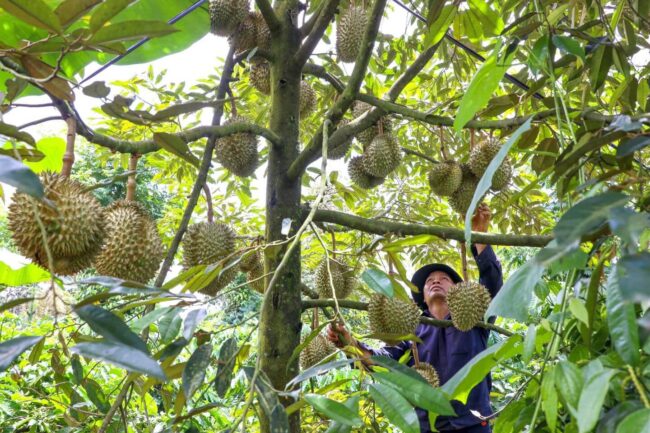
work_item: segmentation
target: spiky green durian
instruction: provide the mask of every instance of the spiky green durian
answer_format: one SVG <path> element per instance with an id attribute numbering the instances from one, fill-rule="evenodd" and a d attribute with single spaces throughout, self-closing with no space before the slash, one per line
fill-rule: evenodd
<path id="1" fill-rule="evenodd" d="M 222 166 L 238 176 L 243 177 L 251 176 L 254 172 L 258 165 L 259 157 L 257 146 L 258 141 L 255 135 L 248 133 L 237 133 L 218 139 L 215 148 L 215 155 L 217 160 Z M 246 119 L 240 116 L 234 116 L 224 123 L 224 126 L 234 123 L 242 122 L 246 122 Z"/>
<path id="2" fill-rule="evenodd" d="M 462 282 L 450 288 L 447 295 L 447 302 L 453 324 L 458 329 L 462 331 L 468 331 L 483 319 L 491 300 L 491 297 L 488 291 L 483 285 L 473 282 Z"/>
<path id="3" fill-rule="evenodd" d="M 348 173 L 352 182 L 361 188 L 366 189 L 371 189 L 383 183 L 385 178 L 374 177 L 366 172 L 364 168 L 362 156 L 357 156 L 350 159 L 348 166 Z"/>
<path id="4" fill-rule="evenodd" d="M 257 90 L 266 95 L 270 95 L 271 91 L 270 74 L 270 64 L 266 61 L 251 61 L 249 79 L 251 83 Z"/>
<path id="5" fill-rule="evenodd" d="M 481 178 L 489 164 L 498 152 L 501 146 L 496 142 L 485 142 L 474 148 L 470 153 L 468 165 L 473 174 L 479 178 Z"/>
<path id="6" fill-rule="evenodd" d="M 500 191 L 506 188 L 509 183 L 511 179 L 513 170 L 512 165 L 507 158 L 502 164 L 495 172 L 492 179 L 491 188 L 496 191 Z"/>
<path id="7" fill-rule="evenodd" d="M 262 258 L 259 250 L 252 250 L 254 251 L 249 251 L 244 255 L 240 261 L 239 265 L 242 272 L 247 272 L 260 265 Z"/>
<path id="8" fill-rule="evenodd" d="M 416 366 L 411 367 L 420 374 L 431 386 L 435 387 L 439 387 L 440 383 L 439 380 L 439 376 L 436 370 L 431 364 L 421 362 Z"/>
<path id="9" fill-rule="evenodd" d="M 299 358 L 300 366 L 302 370 L 308 369 L 336 351 L 335 347 L 326 337 L 321 334 L 314 337 L 301 352 Z"/>
<path id="10" fill-rule="evenodd" d="M 96 256 L 94 264 L 98 274 L 144 283 L 148 282 L 155 274 L 162 260 L 163 252 L 162 242 L 155 223 L 144 208 L 137 202 L 121 200 L 111 204 L 106 211 L 106 237 L 100 253 Z"/>
<path id="11" fill-rule="evenodd" d="M 414 334 L 419 322 L 419 318 L 422 312 L 418 306 L 411 301 L 406 302 L 396 298 L 389 298 L 383 295 L 377 294 L 373 294 L 368 305 L 368 313 L 370 329 L 373 334 L 378 334 L 383 335 L 382 340 L 388 344 L 394 345 L 400 342 L 400 340 L 386 335 L 392 335 L 396 337 Z"/>
<path id="12" fill-rule="evenodd" d="M 261 294 L 264 294 L 265 290 L 264 271 L 264 265 L 260 260 L 251 270 L 247 272 L 247 281 L 250 286 L 256 291 Z"/>
<path id="13" fill-rule="evenodd" d="M 398 167 L 401 161 L 402 156 L 400 146 L 392 135 L 388 134 L 382 134 L 376 136 L 368 146 L 363 154 L 363 166 L 365 171 L 372 176 L 377 177 L 384 178 Z"/>
<path id="14" fill-rule="evenodd" d="M 13 197 L 8 214 L 8 226 L 19 252 L 44 268 L 49 269 L 49 263 L 39 219 L 44 229 L 48 247 L 52 255 L 53 263 L 52 272 L 63 275 L 70 275 L 88 267 L 100 248 L 105 234 L 104 211 L 92 194 L 85 192 L 82 184 L 61 175 L 45 171 L 41 176 L 46 201 L 39 201 L 24 193 L 16 193 Z"/>
<path id="15" fill-rule="evenodd" d="M 363 7 L 355 6 L 350 6 L 347 10 L 342 13 L 337 27 L 336 38 L 336 47 L 339 60 L 346 62 L 354 62 L 359 54 L 363 41 L 364 36 L 368 21 L 368 15 L 366 11 Z"/>
<path id="16" fill-rule="evenodd" d="M 439 196 L 449 196 L 455 192 L 460 186 L 462 179 L 462 171 L 460 165 L 453 161 L 446 161 L 435 165 L 434 165 L 428 176 L 429 184 L 433 193 Z"/>
<path id="17" fill-rule="evenodd" d="M 452 208 L 461 215 L 465 215 L 470 205 L 479 180 L 471 173 L 464 174 L 460 186 L 449 198 L 449 203 Z"/>
<path id="18" fill-rule="evenodd" d="M 183 244 L 184 248 L 183 257 L 183 265 L 185 269 L 200 265 L 212 265 L 222 261 L 232 254 L 235 250 L 235 242 L 236 234 L 227 224 L 203 222 L 192 225 L 189 227 L 184 237 Z M 223 263 L 222 273 L 199 292 L 213 296 L 235 278 L 238 272 L 236 266 L 229 266 L 229 263 Z"/>
<path id="19" fill-rule="evenodd" d="M 234 48 L 237 55 L 246 51 L 251 50 L 257 46 L 258 38 L 258 26 L 256 14 L 250 11 L 246 16 L 239 24 L 236 29 L 229 37 L 230 43 Z"/>
<path id="20" fill-rule="evenodd" d="M 256 46 L 260 48 L 260 49 L 269 50 L 271 45 L 271 33 L 269 28 L 262 14 L 257 11 L 253 13 L 256 29 Z"/>
<path id="21" fill-rule="evenodd" d="M 387 133 L 391 132 L 392 128 L 391 123 L 387 117 L 381 117 L 377 122 L 370 127 L 356 134 L 357 140 L 364 145 L 364 150 L 372 141 L 380 132 Z M 353 114 L 356 119 L 372 108 L 372 105 L 359 101 L 355 101 L 353 108 Z"/>
<path id="22" fill-rule="evenodd" d="M 249 0 L 209 0 L 209 12 L 211 24 L 211 32 L 220 36 L 227 36 L 231 35 L 245 18 L 248 13 L 249 5 Z"/>
<path id="23" fill-rule="evenodd" d="M 331 147 L 333 148 L 328 148 L 328 153 L 327 155 L 328 159 L 335 160 L 343 158 L 347 153 L 351 147 L 352 143 L 352 137 L 337 146 Z M 337 130 L 342 127 L 348 124 L 350 120 L 342 119 L 339 124 Z"/>
<path id="24" fill-rule="evenodd" d="M 354 277 L 352 269 L 344 262 L 334 259 L 329 259 L 329 265 L 332 281 L 337 299 L 343 299 L 349 296 L 356 285 L 356 280 Z M 315 286 L 320 298 L 332 298 L 332 291 L 327 266 L 327 261 L 323 260 L 316 271 L 315 278 Z"/>
<path id="25" fill-rule="evenodd" d="M 300 117 L 305 118 L 315 110 L 317 106 L 317 95 L 314 89 L 305 81 L 301 81 L 300 86 L 300 92 L 299 107 Z"/>

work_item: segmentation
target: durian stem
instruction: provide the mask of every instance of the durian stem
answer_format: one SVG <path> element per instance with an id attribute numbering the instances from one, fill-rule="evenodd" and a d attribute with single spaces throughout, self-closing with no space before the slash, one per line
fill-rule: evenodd
<path id="1" fill-rule="evenodd" d="M 415 367 L 418 368 L 420 364 L 419 355 L 416 342 L 411 342 L 412 354 L 413 354 L 414 362 Z"/>
<path id="2" fill-rule="evenodd" d="M 71 116 L 66 119 L 67 126 L 68 128 L 66 138 L 66 150 L 62 158 L 63 162 L 61 173 L 62 176 L 66 177 L 70 177 L 75 158 L 74 150 L 75 144 L 77 125 L 76 119 L 72 116 Z"/>
<path id="3" fill-rule="evenodd" d="M 314 307 L 313 311 L 312 322 L 312 330 L 318 328 L 319 324 L 319 312 L 318 307 Z"/>
<path id="4" fill-rule="evenodd" d="M 462 267 L 462 272 L 464 281 L 468 281 L 468 269 L 467 256 L 466 243 L 461 241 L 460 246 L 461 255 Z"/>
<path id="5" fill-rule="evenodd" d="M 129 171 L 134 174 L 129 175 L 127 182 L 126 201 L 135 201 L 136 197 L 136 185 L 137 187 L 136 178 L 137 164 L 140 157 L 137 153 L 132 153 L 129 162 Z"/>
<path id="6" fill-rule="evenodd" d="M 443 132 L 444 130 L 442 126 L 439 126 L 439 132 L 440 150 L 441 156 L 444 162 L 449 160 L 449 155 L 447 154 L 447 150 L 444 141 L 444 134 Z"/>
<path id="7" fill-rule="evenodd" d="M 214 215 L 213 202 L 211 192 L 207 182 L 203 185 L 203 189 L 206 201 L 207 207 L 207 220 L 210 224 L 214 222 Z"/>

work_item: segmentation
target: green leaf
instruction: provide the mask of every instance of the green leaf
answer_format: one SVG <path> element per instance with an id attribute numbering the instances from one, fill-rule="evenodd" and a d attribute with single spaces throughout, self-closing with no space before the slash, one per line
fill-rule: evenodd
<path id="1" fill-rule="evenodd" d="M 642 409 L 631 414 L 625 417 L 618 426 L 615 433 L 646 433 L 650 431 L 650 409 Z"/>
<path id="2" fill-rule="evenodd" d="M 62 26 L 67 27 L 72 24 L 96 6 L 102 2 L 102 0 L 65 0 L 58 5 L 54 12 L 57 16 Z"/>
<path id="3" fill-rule="evenodd" d="M 0 7 L 17 18 L 27 23 L 35 26 L 58 34 L 62 33 L 62 28 L 58 18 L 55 14 L 43 0 L 0 0 Z"/>
<path id="4" fill-rule="evenodd" d="M 172 308 L 163 316 L 161 318 L 158 324 L 158 331 L 161 339 L 164 343 L 168 343 L 174 340 L 179 333 L 181 328 L 182 323 L 182 319 L 180 315 L 182 309 L 178 308 Z"/>
<path id="5" fill-rule="evenodd" d="M 38 199 L 42 198 L 44 195 L 44 190 L 37 175 L 26 166 L 20 162 L 10 157 L 0 155 L 0 182 L 13 186 L 19 191 L 30 195 Z"/>
<path id="6" fill-rule="evenodd" d="M 634 306 L 623 302 L 619 285 L 617 269 L 612 269 L 608 279 L 606 292 L 607 294 L 606 298 L 607 320 L 609 331 L 614 347 L 625 363 L 634 366 L 638 365 L 640 361 L 640 342 Z"/>
<path id="7" fill-rule="evenodd" d="M 210 363 L 210 359 L 213 348 L 211 344 L 205 344 L 198 347 L 190 357 L 186 364 L 182 374 L 182 381 L 186 402 L 190 402 L 191 399 L 196 390 L 200 388 L 204 381 L 207 369 Z"/>
<path id="8" fill-rule="evenodd" d="M 369 389 L 370 395 L 377 404 L 388 419 L 404 433 L 418 433 L 420 430 L 419 421 L 414 408 L 404 397 L 390 387 L 379 383 L 370 384 Z"/>
<path id="9" fill-rule="evenodd" d="M 577 416 L 577 410 L 583 385 L 582 373 L 576 365 L 568 361 L 562 361 L 555 366 L 555 382 L 556 388 L 564 399 L 565 402 L 569 410 L 575 418 Z"/>
<path id="10" fill-rule="evenodd" d="M 512 318 L 522 322 L 526 320 L 528 316 L 528 309 L 532 300 L 533 289 L 543 274 L 545 268 L 533 259 L 517 269 L 517 271 L 507 279 L 504 285 L 493 299 L 490 304 L 486 313 L 486 317 L 497 316 Z"/>
<path id="11" fill-rule="evenodd" d="M 449 395 L 451 399 L 458 400 L 465 404 L 472 389 L 486 377 L 494 366 L 521 353 L 523 348 L 521 335 L 515 335 L 505 340 L 501 341 L 478 354 L 466 364 L 451 378 L 440 388 Z"/>
<path id="12" fill-rule="evenodd" d="M 107 413 L 110 409 L 110 405 L 107 400 L 106 396 L 100 385 L 95 381 L 91 379 L 83 379 L 82 385 L 85 390 L 89 400 L 93 403 L 98 410 L 103 413 Z"/>
<path id="13" fill-rule="evenodd" d="M 386 296 L 390 298 L 394 297 L 394 291 L 392 283 L 390 279 L 386 273 L 376 268 L 369 268 L 364 271 L 361 276 L 362 280 L 375 292 Z"/>
<path id="14" fill-rule="evenodd" d="M 289 432 L 289 423 L 287 414 L 278 397 L 278 393 L 269 385 L 270 381 L 262 371 L 258 371 L 254 384 L 253 384 L 257 393 L 259 403 L 270 422 L 270 432 Z M 251 382 L 254 376 L 254 369 L 251 367 L 243 367 L 244 372 Z"/>
<path id="15" fill-rule="evenodd" d="M 105 0 L 94 12 L 91 17 L 89 27 L 93 33 L 97 31 L 116 15 L 121 12 L 136 0 Z"/>
<path id="16" fill-rule="evenodd" d="M 604 414 L 604 415 L 598 423 L 596 433 L 616 433 L 616 426 L 627 416 L 643 407 L 639 401 L 633 401 L 627 400 L 615 406 Z"/>
<path id="17" fill-rule="evenodd" d="M 495 173 L 507 156 L 511 148 L 519 139 L 521 135 L 530 129 L 532 121 L 532 116 L 515 131 L 501 148 L 489 164 L 479 182 L 474 193 L 471 203 L 466 213 L 465 222 L 465 239 L 468 246 L 471 242 L 471 219 L 478 204 L 482 199 L 484 195 L 492 185 L 492 179 Z"/>
<path id="18" fill-rule="evenodd" d="M 329 427 L 325 433 L 350 433 L 352 428 L 348 425 L 340 423 L 336 421 L 332 421 Z M 361 396 L 355 395 L 349 397 L 344 403 L 343 401 L 344 406 L 354 412 L 358 412 L 358 409 L 360 397 Z"/>
<path id="19" fill-rule="evenodd" d="M 363 422 L 359 415 L 341 403 L 338 402 L 317 394 L 306 394 L 304 398 L 314 409 L 331 419 L 340 423 L 354 427 L 361 427 Z"/>
<path id="20" fill-rule="evenodd" d="M 588 317 L 588 313 L 584 303 L 579 299 L 575 298 L 571 298 L 569 302 L 569 309 L 574 316 L 580 321 L 586 325 L 589 323 Z"/>
<path id="21" fill-rule="evenodd" d="M 554 229 L 554 234 L 556 239 L 563 244 L 574 242 L 580 240 L 583 235 L 593 232 L 604 224 L 607 220 L 608 215 L 611 209 L 624 205 L 630 200 L 627 195 L 617 192 L 608 192 L 582 200 L 571 208 L 562 216 Z"/>
<path id="22" fill-rule="evenodd" d="M 0 135 L 13 138 L 20 141 L 33 145 L 35 144 L 34 138 L 29 134 L 25 132 L 20 130 L 15 126 L 8 124 L 4 123 L 0 121 Z M 9 150 L 12 156 L 14 151 Z"/>
<path id="23" fill-rule="evenodd" d="M 616 158 L 623 158 L 632 154 L 650 145 L 650 135 L 640 135 L 629 140 L 623 142 L 617 147 Z"/>
<path id="24" fill-rule="evenodd" d="M 207 310 L 205 308 L 191 309 L 186 315 L 183 324 L 183 337 L 189 341 L 192 337 L 196 328 L 201 321 L 205 318 L 207 314 Z"/>
<path id="25" fill-rule="evenodd" d="M 544 376 L 543 378 L 541 390 L 542 402 L 542 409 L 546 417 L 546 421 L 551 433 L 554 433 L 557 421 L 558 407 L 558 397 L 557 392 L 555 389 L 555 377 L 553 367 L 551 367 Z"/>
<path id="26" fill-rule="evenodd" d="M 148 375 L 159 379 L 163 381 L 167 380 L 163 370 L 157 362 L 142 351 L 126 345 L 109 341 L 103 341 L 92 343 L 80 343 L 70 349 L 72 353 L 76 353 L 82 356 L 107 362 L 129 371 Z"/>
<path id="27" fill-rule="evenodd" d="M 97 81 L 83 87 L 82 91 L 85 95 L 96 98 L 105 98 L 110 94 L 111 90 L 103 81 Z"/>
<path id="28" fill-rule="evenodd" d="M 458 5 L 445 5 L 440 14 L 430 26 L 425 36 L 424 43 L 425 50 L 441 41 L 445 35 L 453 21 L 453 20 L 458 10 Z"/>
<path id="29" fill-rule="evenodd" d="M 522 354 L 522 360 L 526 365 L 530 361 L 535 350 L 535 345 L 537 333 L 537 329 L 535 324 L 531 324 L 528 328 L 525 338 L 524 343 L 524 348 Z"/>
<path id="30" fill-rule="evenodd" d="M 499 58 L 500 45 L 497 47 L 494 52 L 482 65 L 472 80 L 461 101 L 454 123 L 454 129 L 458 132 L 471 120 L 478 111 L 486 106 L 507 70 L 513 58 L 513 53 L 509 52 L 504 58 Z"/>
<path id="31" fill-rule="evenodd" d="M 638 213 L 628 208 L 620 207 L 611 210 L 609 216 L 609 225 L 615 235 L 620 237 L 628 251 L 635 252 L 638 248 L 642 233 L 648 228 L 650 228 L 650 214 L 646 212 Z"/>
<path id="32" fill-rule="evenodd" d="M 47 171 L 60 172 L 62 168 L 62 159 L 65 152 L 66 145 L 65 140 L 59 137 L 48 137 L 39 140 L 36 144 L 37 149 L 42 150 L 46 157 L 37 162 L 28 162 L 24 163 L 36 173 L 39 173 L 43 171 Z"/>
<path id="33" fill-rule="evenodd" d="M 648 285 L 650 281 L 650 253 L 646 252 L 642 252 L 637 254 L 626 255 L 619 260 L 616 267 L 620 293 L 624 301 L 643 302 L 650 300 L 650 290 L 648 290 Z"/>
<path id="34" fill-rule="evenodd" d="M 533 46 L 531 53 L 528 59 L 528 63 L 530 68 L 533 73 L 537 73 L 541 70 L 546 70 L 548 66 L 549 46 L 549 41 L 548 36 L 549 35 L 545 34 L 537 40 Z"/>
<path id="35" fill-rule="evenodd" d="M 162 132 L 158 132 L 153 134 L 154 142 L 163 149 L 175 155 L 197 167 L 201 164 L 199 160 L 195 155 L 193 155 L 185 141 L 176 135 Z"/>
<path id="36" fill-rule="evenodd" d="M 219 397 L 224 398 L 231 384 L 235 362 L 235 357 L 238 351 L 237 344 L 237 338 L 231 337 L 223 343 L 220 349 L 218 358 L 219 360 L 217 368 L 217 373 L 214 384 Z"/>
<path id="37" fill-rule="evenodd" d="M 553 44 L 562 51 L 580 58 L 584 61 L 585 59 L 585 52 L 583 47 L 575 39 L 565 36 L 553 35 L 552 38 Z"/>
<path id="38" fill-rule="evenodd" d="M 579 430 L 579 433 L 586 433 L 592 430 L 598 421 L 605 397 L 608 391 L 610 379 L 617 371 L 608 369 L 589 378 L 585 384 L 580 395 L 578 406 L 578 414 L 577 418 Z"/>
<path id="39" fill-rule="evenodd" d="M 33 297 L 26 297 L 24 298 L 17 298 L 2 304 L 0 304 L 0 312 L 3 312 L 11 309 L 17 306 L 34 301 L 36 299 Z"/>
<path id="40" fill-rule="evenodd" d="M 146 343 L 136 334 L 118 317 L 114 314 L 102 308 L 91 305 L 87 305 L 74 309 L 79 317 L 87 323 L 93 331 L 111 341 L 132 347 L 144 353 L 148 353 Z"/>
<path id="41" fill-rule="evenodd" d="M 79 385 L 83 381 L 84 375 L 83 367 L 77 355 L 72 355 L 70 363 L 72 368 L 73 374 L 73 380 L 75 384 Z"/>
<path id="42" fill-rule="evenodd" d="M 345 366 L 349 366 L 352 361 L 348 359 L 341 359 L 322 364 L 320 364 L 303 371 L 298 375 L 291 379 L 287 385 L 286 384 L 286 389 L 291 389 L 295 385 L 299 383 L 312 377 L 314 377 L 329 371 L 333 369 L 337 369 Z"/>
<path id="43" fill-rule="evenodd" d="M 595 92 L 601 88 L 606 79 L 613 62 L 613 54 L 612 47 L 600 44 L 593 53 L 589 61 L 590 71 L 589 77 L 591 84 L 591 90 Z"/>
<path id="44" fill-rule="evenodd" d="M 149 37 L 149 38 L 166 35 L 177 31 L 173 26 L 164 22 L 156 21 L 135 20 L 108 25 L 98 30 L 88 42 L 90 44 L 98 44 L 124 41 Z"/>
<path id="45" fill-rule="evenodd" d="M 41 341 L 44 337 L 30 336 L 20 336 L 0 343 L 0 372 L 5 370 L 25 351 Z"/>

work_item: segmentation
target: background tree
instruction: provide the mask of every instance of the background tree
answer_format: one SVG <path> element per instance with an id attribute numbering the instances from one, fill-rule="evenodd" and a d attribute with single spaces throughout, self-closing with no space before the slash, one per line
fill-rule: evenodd
<path id="1" fill-rule="evenodd" d="M 100 161 L 127 161 L 129 154 L 146 155 L 146 164 L 156 168 L 153 182 L 175 187 L 160 228 L 174 228 L 161 269 L 151 287 L 104 278 L 91 281 L 106 287 L 105 293 L 78 300 L 74 317 L 30 331 L 50 338 L 13 336 L 22 328 L 15 322 L 0 358 L 5 369 L 30 347 L 29 361 L 36 366 L 55 335 L 62 347 L 51 349 L 43 360 L 51 366 L 52 381 L 20 387 L 31 398 L 44 398 L 46 416 L 34 422 L 36 409 L 19 408 L 21 420 L 11 428 L 88 425 L 89 431 L 119 431 L 125 424 L 150 429 L 144 419 L 152 412 L 166 429 L 257 427 L 248 416 L 251 407 L 258 411 L 261 431 L 300 431 L 300 413 L 314 431 L 332 420 L 331 431 L 385 427 L 387 421 L 403 431 L 414 431 L 413 404 L 423 405 L 434 414 L 445 414 L 451 398 L 460 399 L 487 370 L 500 363 L 517 389 L 505 384 L 496 431 L 593 431 L 631 431 L 648 423 L 647 324 L 643 303 L 647 301 L 648 254 L 647 129 L 650 90 L 648 61 L 648 2 L 482 2 L 374 2 L 256 0 L 255 42 L 243 47 L 243 26 L 231 37 L 233 47 L 217 73 L 194 86 L 166 84 L 153 72 L 110 88 L 99 82 L 86 85 L 79 78 L 90 61 L 106 62 L 113 58 L 143 63 L 186 47 L 210 30 L 209 5 L 199 0 L 182 12 L 173 1 L 2 1 L 0 59 L 4 111 L 21 109 L 20 96 L 41 92 L 48 94 L 66 126 L 68 141 L 39 142 L 16 126 L 0 124 L 5 143 L 1 179 L 39 196 L 39 184 L 11 158 L 22 160 L 33 169 L 70 170 L 77 135 L 91 143 Z M 488 351 L 440 389 L 432 389 L 399 365 L 380 360 L 390 373 L 339 372 L 334 383 L 315 375 L 347 364 L 343 359 L 299 374 L 298 355 L 306 308 L 318 307 L 341 318 L 340 308 L 366 309 L 365 298 L 374 291 L 404 299 L 409 289 L 407 266 L 434 260 L 462 266 L 465 242 L 470 242 L 469 219 L 449 208 L 460 200 L 439 200 L 430 193 L 428 174 L 439 160 L 466 162 L 483 141 L 501 144 L 463 209 L 469 216 L 492 184 L 492 175 L 507 155 L 514 168 L 505 191 L 487 194 L 499 232 L 471 235 L 471 240 L 495 245 L 542 248 L 537 254 L 507 254 L 516 269 L 488 311 L 509 319 Z M 242 288 L 242 277 L 213 300 L 168 292 L 178 286 L 186 293 L 201 290 L 239 263 L 226 260 L 193 267 L 170 281 L 167 276 L 195 210 L 237 227 L 239 257 L 255 247 L 264 252 L 264 292 L 256 336 L 247 319 L 227 339 L 220 334 L 233 328 L 204 319 L 202 305 Z M 313 293 L 311 272 L 329 255 L 347 258 L 365 282 L 351 300 L 308 299 Z M 244 133 L 263 137 L 266 145 L 256 146 L 266 190 L 263 210 L 254 202 L 250 178 L 237 178 L 217 150 L 226 140 L 241 140 Z M 364 165 L 362 176 L 324 158 L 371 128 L 385 139 L 374 146 L 355 143 L 344 159 L 349 167 L 376 147 L 390 151 L 390 173 L 380 176 L 381 163 Z M 333 29 L 341 31 L 346 13 L 356 6 L 364 9 L 363 25 L 352 26 L 357 50 L 348 70 L 333 54 Z M 84 93 L 101 99 L 102 124 L 92 129 L 74 108 L 77 79 Z M 391 8 L 406 8 L 411 16 L 403 37 L 387 37 L 379 29 Z M 268 89 L 257 90 L 253 70 L 268 65 Z M 52 292 L 69 281 L 30 273 L 30 280 L 50 280 Z M 231 414 L 218 410 L 221 399 L 242 399 Z M 58 400 L 46 398 L 54 383 L 65 383 Z M 108 361 L 131 371 L 125 378 L 114 368 L 88 359 Z M 129 41 L 151 38 L 125 58 Z M 230 374 L 235 365 L 246 379 L 231 386 Z M 211 125 L 202 124 L 200 112 L 214 109 Z M 213 197 L 196 207 L 206 183 Z M 214 376 L 206 381 L 207 364 L 219 360 Z M 119 183 L 119 172 L 106 170 L 105 176 Z M 314 113 L 305 112 L 312 103 L 310 87 L 316 94 Z M 101 367 L 104 383 L 89 372 Z M 118 302 L 92 306 L 116 295 Z M 350 377 L 361 378 L 357 387 L 347 383 Z"/>

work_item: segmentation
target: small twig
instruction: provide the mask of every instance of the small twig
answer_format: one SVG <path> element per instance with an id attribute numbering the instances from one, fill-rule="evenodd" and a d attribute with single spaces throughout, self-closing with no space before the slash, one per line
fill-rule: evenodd
<path id="1" fill-rule="evenodd" d="M 207 183 L 207 182 L 203 185 L 203 189 L 206 201 L 207 207 L 207 219 L 208 223 L 213 223 L 214 221 L 214 213 L 212 197 L 210 189 Z"/>
<path id="2" fill-rule="evenodd" d="M 29 127 L 51 121 L 60 120 L 64 119 L 60 116 L 51 116 L 44 118 L 40 119 L 26 123 L 17 127 L 17 129 L 21 130 Z M 42 104 L 45 105 L 50 106 L 53 104 Z"/>
<path id="3" fill-rule="evenodd" d="M 646 408 L 650 408 L 650 401 L 649 401 L 642 384 L 639 380 L 632 366 L 627 365 L 627 369 L 636 388 L 638 393 Z"/>
<path id="4" fill-rule="evenodd" d="M 71 116 L 66 119 L 67 127 L 66 144 L 66 148 L 65 152 L 63 156 L 63 164 L 62 168 L 61 175 L 65 177 L 70 177 L 72 169 L 75 159 L 75 153 L 74 153 L 76 134 L 76 127 L 77 123 L 74 117 Z"/>

